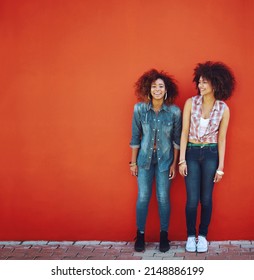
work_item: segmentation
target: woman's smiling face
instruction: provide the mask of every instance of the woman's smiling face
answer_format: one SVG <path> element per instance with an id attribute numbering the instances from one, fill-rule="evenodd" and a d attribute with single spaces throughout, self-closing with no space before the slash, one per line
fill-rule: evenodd
<path id="1" fill-rule="evenodd" d="M 162 79 L 158 78 L 158 79 L 153 82 L 152 81 L 151 88 L 151 95 L 153 99 L 158 100 L 164 99 L 164 97 L 166 93 L 166 89 L 164 81 Z"/>

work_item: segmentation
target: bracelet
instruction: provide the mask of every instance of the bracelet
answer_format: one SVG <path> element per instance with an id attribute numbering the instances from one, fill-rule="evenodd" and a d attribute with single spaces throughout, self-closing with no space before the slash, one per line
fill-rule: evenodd
<path id="1" fill-rule="evenodd" d="M 224 172 L 220 170 L 217 170 L 216 172 L 217 174 L 222 176 L 223 174 L 224 176 Z"/>
<path id="2" fill-rule="evenodd" d="M 180 161 L 179 161 L 178 165 L 180 165 L 187 162 L 185 161 L 187 160 L 182 160 Z"/>
<path id="3" fill-rule="evenodd" d="M 132 167 L 137 165 L 137 163 L 135 162 L 129 162 L 129 166 Z"/>

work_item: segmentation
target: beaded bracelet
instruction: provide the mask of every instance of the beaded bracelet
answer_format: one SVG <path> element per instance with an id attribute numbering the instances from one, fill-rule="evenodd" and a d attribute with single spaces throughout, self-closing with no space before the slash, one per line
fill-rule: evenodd
<path id="1" fill-rule="evenodd" d="M 137 165 L 137 163 L 135 162 L 129 162 L 129 166 L 132 167 Z"/>

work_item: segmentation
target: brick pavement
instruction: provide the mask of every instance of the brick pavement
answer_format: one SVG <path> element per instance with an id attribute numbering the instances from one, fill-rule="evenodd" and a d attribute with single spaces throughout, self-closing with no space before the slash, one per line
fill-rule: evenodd
<path id="1" fill-rule="evenodd" d="M 170 250 L 165 253 L 161 253 L 158 248 L 158 243 L 146 243 L 146 249 L 143 253 L 135 252 L 133 248 L 134 244 L 133 242 L 89 241 L 64 241 L 60 242 L 54 241 L 0 241 L 0 259 L 3 260 L 143 260 L 226 260 L 254 260 L 254 240 L 239 240 L 237 241 L 213 241 L 209 242 L 209 251 L 206 253 L 189 253 L 185 251 L 185 241 L 172 241 Z"/>

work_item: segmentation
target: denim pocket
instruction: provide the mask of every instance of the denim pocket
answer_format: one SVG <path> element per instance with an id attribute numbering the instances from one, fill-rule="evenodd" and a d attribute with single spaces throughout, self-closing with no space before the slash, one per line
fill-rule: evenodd
<path id="1" fill-rule="evenodd" d="M 211 153 L 217 154 L 218 152 L 218 146 L 210 146 L 209 149 Z"/>
<path id="2" fill-rule="evenodd" d="M 164 121 L 162 124 L 162 129 L 164 133 L 168 136 L 170 136 L 172 131 L 173 126 L 173 122 L 171 121 Z"/>

